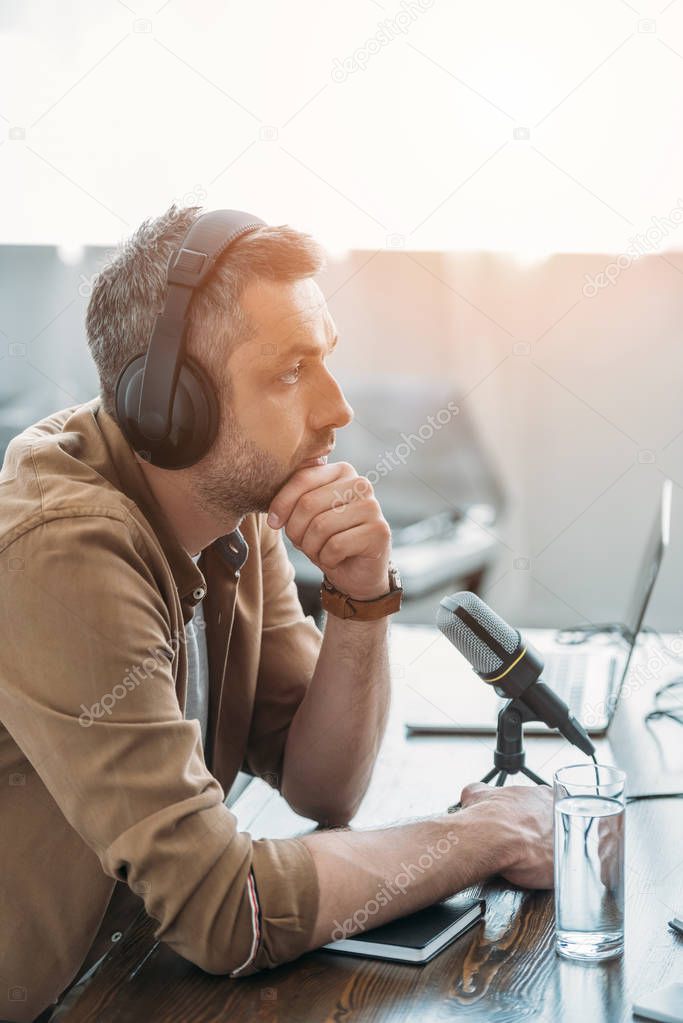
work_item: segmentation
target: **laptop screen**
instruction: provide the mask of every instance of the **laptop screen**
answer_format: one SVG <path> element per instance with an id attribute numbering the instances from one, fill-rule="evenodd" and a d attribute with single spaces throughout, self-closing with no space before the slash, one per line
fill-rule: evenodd
<path id="1" fill-rule="evenodd" d="M 629 647 L 620 682 L 614 703 L 618 698 L 620 690 L 627 675 L 634 646 L 643 624 L 644 618 L 665 551 L 669 543 L 672 493 L 672 481 L 666 478 L 663 483 L 656 514 L 637 576 L 630 602 L 624 622 L 626 628 L 625 637 Z"/>

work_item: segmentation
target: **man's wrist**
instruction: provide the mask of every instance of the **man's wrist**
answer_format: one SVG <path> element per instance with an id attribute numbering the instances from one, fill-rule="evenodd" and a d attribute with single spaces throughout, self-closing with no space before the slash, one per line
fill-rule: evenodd
<path id="1" fill-rule="evenodd" d="M 376 600 L 387 594 L 391 588 L 388 571 L 378 583 L 376 586 L 363 591 L 353 588 L 341 590 L 330 580 L 325 572 L 323 576 L 324 583 L 342 592 L 351 599 L 363 602 Z"/>
<path id="2" fill-rule="evenodd" d="M 342 618 L 336 615 L 325 613 L 325 630 L 337 628 L 344 630 L 350 635 L 361 637 L 366 631 L 369 634 L 376 633 L 379 626 L 388 629 L 390 617 L 386 615 L 373 620 L 363 621 L 359 621 L 353 618 Z"/>
<path id="3" fill-rule="evenodd" d="M 362 597 L 341 590 L 324 574 L 320 592 L 322 609 L 329 614 L 357 622 L 374 621 L 382 617 L 395 613 L 400 610 L 403 593 L 400 576 L 395 566 L 390 561 L 386 577 L 386 588 L 377 593 L 376 588 L 371 586 Z"/>
<path id="4" fill-rule="evenodd" d="M 352 600 L 356 600 L 362 602 L 374 601 L 389 593 L 389 585 L 385 582 L 383 586 L 371 591 L 362 593 L 356 592 L 348 592 L 347 594 Z"/>

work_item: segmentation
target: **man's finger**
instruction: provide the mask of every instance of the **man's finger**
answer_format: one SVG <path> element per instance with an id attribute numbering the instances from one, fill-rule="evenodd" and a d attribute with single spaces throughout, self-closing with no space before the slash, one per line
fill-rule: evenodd
<path id="1" fill-rule="evenodd" d="M 357 513 L 356 505 L 363 504 L 360 494 L 357 500 L 346 503 L 339 501 L 339 492 L 349 490 L 355 480 L 342 476 L 329 483 L 304 492 L 298 500 L 284 524 L 289 537 L 295 545 L 303 547 L 309 529 L 319 530 L 323 524 L 321 520 L 326 518 L 330 534 L 345 528 L 344 521 L 350 522 Z M 366 517 L 369 517 L 366 509 Z"/>
<path id="2" fill-rule="evenodd" d="M 269 510 L 267 521 L 272 528 L 278 528 L 287 521 L 293 509 L 302 496 L 309 491 L 317 489 L 338 479 L 349 472 L 355 473 L 353 467 L 344 462 L 336 462 L 323 465 L 303 467 L 295 472 L 284 485 L 272 501 Z"/>
<path id="3" fill-rule="evenodd" d="M 387 527 L 381 523 L 364 523 L 336 534 L 327 541 L 320 551 L 319 556 L 320 564 L 326 569 L 331 570 L 350 557 L 357 557 L 380 558 L 385 552 L 387 540 Z"/>
<path id="4" fill-rule="evenodd" d="M 462 789 L 461 796 L 461 803 L 464 805 L 478 802 L 488 797 L 491 792 L 491 787 L 484 783 L 480 782 L 474 782 L 467 785 Z"/>
<path id="5" fill-rule="evenodd" d="M 300 504 L 295 509 L 286 527 L 287 535 L 291 541 L 313 560 L 317 560 L 322 549 L 330 538 L 355 526 L 374 521 L 374 508 L 364 501 L 355 501 L 338 510 L 334 509 L 321 512 L 313 516 L 306 522 L 304 516 L 299 513 Z M 380 517 L 381 511 L 376 517 Z M 303 519 L 304 525 L 300 525 Z"/>

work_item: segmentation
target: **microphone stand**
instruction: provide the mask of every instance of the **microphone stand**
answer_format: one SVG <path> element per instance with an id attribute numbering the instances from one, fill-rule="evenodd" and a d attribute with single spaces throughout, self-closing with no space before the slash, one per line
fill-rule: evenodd
<path id="1" fill-rule="evenodd" d="M 521 772 L 537 784 L 542 785 L 548 784 L 525 765 L 525 753 L 523 743 L 523 723 L 540 719 L 519 696 L 506 701 L 498 715 L 497 732 L 497 745 L 494 754 L 494 767 L 481 779 L 481 783 L 488 783 L 495 777 L 495 787 L 503 786 L 508 776 Z M 461 808 L 461 802 L 448 807 L 448 812 L 454 812 Z"/>

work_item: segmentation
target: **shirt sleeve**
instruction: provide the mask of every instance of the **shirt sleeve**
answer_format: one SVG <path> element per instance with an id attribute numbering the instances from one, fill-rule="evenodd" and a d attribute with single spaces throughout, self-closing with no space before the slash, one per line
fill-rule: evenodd
<path id="1" fill-rule="evenodd" d="M 143 553 L 145 542 L 134 521 L 102 513 L 56 518 L 28 530 L 2 553 L 24 567 L 5 575 L 0 592 L 0 612 L 4 625 L 0 656 L 0 719 L 33 766 L 69 824 L 98 857 L 105 873 L 126 883 L 143 898 L 148 915 L 159 924 L 154 936 L 209 973 L 240 975 L 295 958 L 309 947 L 318 905 L 317 875 L 309 851 L 298 839 L 252 841 L 250 834 L 238 832 L 236 818 L 224 804 L 224 790 L 204 765 L 199 722 L 184 719 L 177 699 L 171 661 L 173 647 L 168 609 Z"/>
<path id="2" fill-rule="evenodd" d="M 263 589 L 263 617 L 260 655 L 254 707 L 243 769 L 260 776 L 279 789 L 281 784 L 284 753 L 289 727 L 296 711 L 304 697 L 317 664 L 323 637 L 312 616 L 305 616 L 297 592 L 294 567 L 289 559 L 280 530 L 272 530 L 261 515 L 261 546 Z"/>

